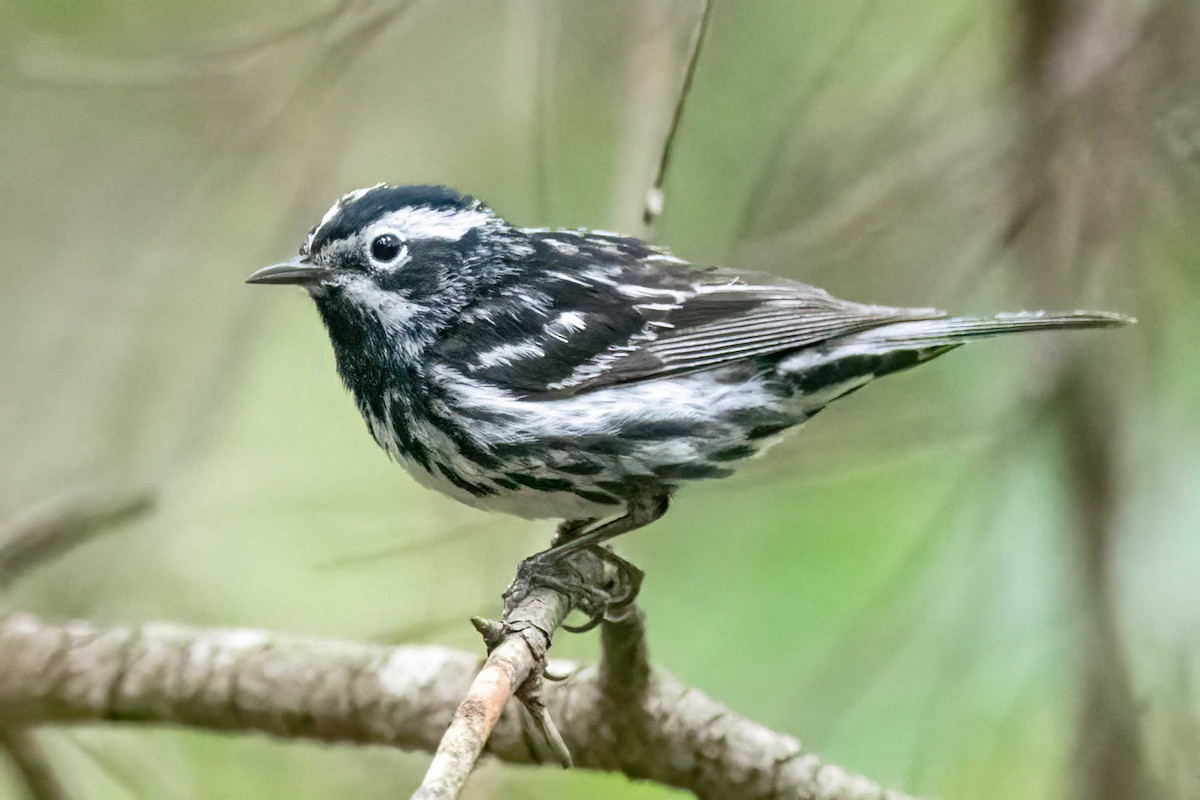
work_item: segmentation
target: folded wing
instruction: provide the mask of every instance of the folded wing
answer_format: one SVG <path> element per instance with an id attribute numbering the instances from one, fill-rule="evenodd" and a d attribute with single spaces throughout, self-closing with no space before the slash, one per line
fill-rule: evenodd
<path id="1" fill-rule="evenodd" d="M 1094 312 L 1028 313 L 977 319 L 951 318 L 938 309 L 877 306 L 841 300 L 818 288 L 764 274 L 696 268 L 638 240 L 593 232 L 537 231 L 532 238 L 535 249 L 528 266 L 467 314 L 439 345 L 439 354 L 463 373 L 531 399 L 548 399 L 720 367 L 752 359 L 776 359 L 820 347 L 823 359 L 837 345 L 900 350 L 951 347 L 971 338 L 1028 330 L 1122 324 L 1124 317 Z"/>

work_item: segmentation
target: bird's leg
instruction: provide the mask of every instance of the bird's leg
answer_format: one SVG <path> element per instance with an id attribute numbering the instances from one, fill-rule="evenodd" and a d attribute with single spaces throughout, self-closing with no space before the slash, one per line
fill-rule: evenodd
<path id="1" fill-rule="evenodd" d="M 564 520 L 557 526 L 555 535 L 551 543 L 552 548 L 569 541 L 584 532 L 588 527 L 596 522 L 597 518 L 583 518 L 572 520 Z"/>
<path id="2" fill-rule="evenodd" d="M 518 569 L 516 578 L 505 593 L 506 607 L 511 608 L 520 602 L 535 587 L 549 588 L 564 592 L 575 598 L 578 606 L 592 615 L 589 622 L 577 627 L 562 626 L 573 632 L 585 631 L 597 626 L 609 610 L 629 604 L 637 596 L 643 577 L 643 572 L 602 545 L 617 536 L 647 525 L 661 517 L 667 511 L 668 499 L 664 492 L 635 496 L 628 504 L 625 515 L 590 528 L 591 520 L 566 521 L 560 525 L 552 547 L 525 559 Z M 617 576 L 613 583 L 603 589 L 583 582 L 578 571 L 571 567 L 571 557 L 586 550 L 615 568 Z"/>
<path id="3" fill-rule="evenodd" d="M 556 559 L 564 558 L 579 551 L 599 546 L 616 537 L 654 522 L 665 514 L 668 506 L 668 499 L 665 494 L 657 493 L 649 495 L 635 495 L 628 503 L 625 515 L 587 530 L 570 529 L 573 534 L 560 542 L 557 537 L 551 548 L 530 558 L 542 557 Z M 563 534 L 568 522 L 559 527 L 559 537 Z"/>

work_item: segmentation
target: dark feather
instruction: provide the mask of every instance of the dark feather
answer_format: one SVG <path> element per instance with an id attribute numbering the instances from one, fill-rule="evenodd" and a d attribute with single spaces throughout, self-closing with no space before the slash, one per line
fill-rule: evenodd
<path id="1" fill-rule="evenodd" d="M 667 326 L 658 336 L 612 361 L 602 373 L 563 387 L 575 392 L 618 384 L 725 366 L 742 360 L 780 355 L 835 338 L 902 321 L 931 319 L 945 316 L 943 311 L 924 308 L 897 308 L 859 304 L 839 299 L 815 287 L 763 275 L 712 271 L 699 274 L 695 292 L 662 319 Z"/>
<path id="2" fill-rule="evenodd" d="M 693 267 L 636 239 L 593 233 L 551 231 L 530 233 L 534 251 L 523 270 L 517 270 L 464 313 L 438 345 L 438 355 L 472 377 L 487 380 L 529 397 L 550 398 L 769 357 L 890 323 L 944 317 L 943 311 L 863 305 L 837 299 L 820 289 L 770 276 Z"/>
<path id="3" fill-rule="evenodd" d="M 437 347 L 439 356 L 474 378 L 491 382 L 532 399 L 551 399 L 614 386 L 764 359 L 779 359 L 810 347 L 844 340 L 894 343 L 896 350 L 939 348 L 971 338 L 1015 331 L 1120 324 L 1124 317 L 1076 312 L 1063 315 L 1021 314 L 985 319 L 947 318 L 943 310 L 866 305 L 838 299 L 822 289 L 768 275 L 693 267 L 637 239 L 593 232 L 533 231 L 527 234 L 534 253 L 461 316 Z"/>

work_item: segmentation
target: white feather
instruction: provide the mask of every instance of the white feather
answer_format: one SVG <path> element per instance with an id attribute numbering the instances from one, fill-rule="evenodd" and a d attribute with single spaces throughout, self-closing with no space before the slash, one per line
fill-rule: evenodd
<path id="1" fill-rule="evenodd" d="M 429 239 L 439 239 L 457 241 L 473 229 L 495 220 L 494 216 L 486 210 L 439 209 L 423 207 L 409 207 L 396 210 L 380 218 L 377 226 L 397 230 L 410 240 Z"/>
<path id="2" fill-rule="evenodd" d="M 490 367 L 502 364 L 509 364 L 516 360 L 533 357 L 545 356 L 543 348 L 534 342 L 504 344 L 477 354 L 477 365 L 482 368 Z"/>

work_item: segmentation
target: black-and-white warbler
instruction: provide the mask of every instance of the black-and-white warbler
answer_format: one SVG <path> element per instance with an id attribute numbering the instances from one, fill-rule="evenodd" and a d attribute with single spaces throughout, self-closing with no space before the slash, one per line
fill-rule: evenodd
<path id="1" fill-rule="evenodd" d="M 564 519 L 554 556 L 593 546 L 660 518 L 675 491 L 686 482 L 726 476 L 789 429 L 877 377 L 922 363 L 973 339 L 1010 332 L 1115 326 L 1132 321 L 1122 315 L 1089 311 L 1017 313 L 985 318 L 952 318 L 935 309 L 866 305 L 840 300 L 820 289 L 770 275 L 694 266 L 638 239 L 601 231 L 532 229 L 513 226 L 477 201 L 440 186 L 378 186 L 349 193 L 336 202 L 307 238 L 297 259 L 259 270 L 248 278 L 250 283 L 303 285 L 313 298 L 330 335 L 338 368 L 378 444 L 421 483 L 475 507 L 528 517 Z"/>

